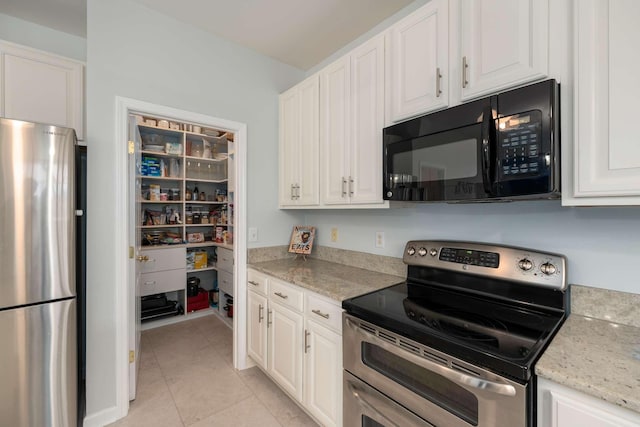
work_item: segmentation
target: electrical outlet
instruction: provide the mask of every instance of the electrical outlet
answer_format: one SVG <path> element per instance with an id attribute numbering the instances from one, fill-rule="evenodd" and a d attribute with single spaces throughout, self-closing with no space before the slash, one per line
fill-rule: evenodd
<path id="1" fill-rule="evenodd" d="M 338 229 L 334 227 L 334 228 L 331 229 L 331 237 L 330 235 L 331 242 L 337 242 L 338 238 Z"/>
<path id="2" fill-rule="evenodd" d="M 255 227 L 249 227 L 248 230 L 248 241 L 251 242 L 257 242 L 258 240 L 258 229 Z"/>
<path id="3" fill-rule="evenodd" d="M 377 231 L 375 235 L 375 247 L 378 248 L 384 248 L 385 244 L 385 233 L 382 231 Z"/>

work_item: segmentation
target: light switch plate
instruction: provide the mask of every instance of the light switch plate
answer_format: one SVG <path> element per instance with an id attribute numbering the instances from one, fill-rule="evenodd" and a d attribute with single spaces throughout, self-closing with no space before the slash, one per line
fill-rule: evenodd
<path id="1" fill-rule="evenodd" d="M 248 230 L 248 241 L 251 242 L 257 242 L 258 240 L 258 229 L 255 227 L 249 227 Z"/>

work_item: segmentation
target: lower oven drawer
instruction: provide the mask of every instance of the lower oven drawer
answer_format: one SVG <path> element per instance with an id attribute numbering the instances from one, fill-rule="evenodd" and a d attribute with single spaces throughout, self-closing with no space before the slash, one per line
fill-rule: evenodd
<path id="1" fill-rule="evenodd" d="M 426 421 L 436 426 L 459 427 L 529 427 L 530 405 L 528 386 L 514 382 L 483 369 L 424 346 L 416 342 L 346 314 L 343 317 L 343 361 L 344 369 Z"/>
<path id="2" fill-rule="evenodd" d="M 376 426 L 391 427 L 395 426 L 410 427 L 435 427 L 414 414 L 349 373 L 345 371 L 343 377 L 343 396 L 344 401 L 343 405 L 344 409 L 343 414 L 343 425 L 353 427 L 367 427 Z"/>

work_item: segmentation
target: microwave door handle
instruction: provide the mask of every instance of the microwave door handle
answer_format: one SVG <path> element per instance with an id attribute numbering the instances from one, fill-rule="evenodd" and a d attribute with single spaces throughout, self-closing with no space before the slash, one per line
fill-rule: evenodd
<path id="1" fill-rule="evenodd" d="M 487 106 L 483 113 L 481 132 L 482 142 L 482 177 L 484 190 L 489 195 L 493 195 L 493 176 L 492 172 L 493 146 L 492 135 L 496 133 L 492 131 L 493 121 L 492 106 Z"/>

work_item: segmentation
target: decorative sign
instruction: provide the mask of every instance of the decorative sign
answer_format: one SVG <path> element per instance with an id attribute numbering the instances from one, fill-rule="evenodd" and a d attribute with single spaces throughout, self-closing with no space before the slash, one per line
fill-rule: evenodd
<path id="1" fill-rule="evenodd" d="M 288 251 L 291 253 L 307 255 L 311 253 L 312 248 L 315 235 L 315 227 L 309 226 L 294 226 Z"/>

